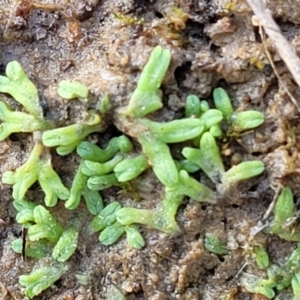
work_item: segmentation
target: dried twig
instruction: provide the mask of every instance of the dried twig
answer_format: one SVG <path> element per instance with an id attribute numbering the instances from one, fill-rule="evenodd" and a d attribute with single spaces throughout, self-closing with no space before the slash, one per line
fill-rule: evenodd
<path id="1" fill-rule="evenodd" d="M 259 25 L 259 31 L 264 49 L 266 55 L 269 61 L 270 65 L 271 65 L 276 76 L 278 80 L 278 81 L 282 86 L 284 90 L 290 98 L 292 102 L 298 110 L 299 112 L 300 110 L 300 106 L 298 102 L 289 90 L 286 84 L 282 79 L 277 70 L 272 58 L 265 41 L 265 36 L 264 31 L 261 25 Z"/>
<path id="2" fill-rule="evenodd" d="M 279 27 L 273 19 L 270 11 L 264 4 L 262 0 L 247 0 L 249 5 L 257 17 L 261 25 L 270 38 L 277 49 L 278 53 L 281 58 L 285 63 L 287 67 L 290 71 L 294 79 L 297 83 L 300 88 L 300 60 L 289 43 L 285 38 L 282 33 Z"/>

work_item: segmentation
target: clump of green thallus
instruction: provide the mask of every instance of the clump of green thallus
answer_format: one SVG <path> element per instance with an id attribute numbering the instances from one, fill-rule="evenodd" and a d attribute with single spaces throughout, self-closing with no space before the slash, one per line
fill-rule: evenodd
<path id="1" fill-rule="evenodd" d="M 100 232 L 99 239 L 105 246 L 116 242 L 124 233 L 130 246 L 140 250 L 146 243 L 139 231 L 138 223 L 169 233 L 173 233 L 179 230 L 175 217 L 179 207 L 186 196 L 196 201 L 203 202 L 216 203 L 220 194 L 238 182 L 263 173 L 264 167 L 262 161 L 245 161 L 225 171 L 218 144 L 218 139 L 227 134 L 241 133 L 263 124 L 264 118 L 261 113 L 254 111 L 234 112 L 229 97 L 222 88 L 215 89 L 213 95 L 215 108 L 211 108 L 207 101 L 200 101 L 196 95 L 187 96 L 185 118 L 164 123 L 152 121 L 147 115 L 163 107 L 162 93 L 159 89 L 171 60 L 170 51 L 158 46 L 153 50 L 127 106 L 113 113 L 118 115 L 119 122 L 124 125 L 124 135 L 112 138 L 104 149 L 84 139 L 91 133 L 103 131 L 102 116 L 111 108 L 107 96 L 82 121 L 68 126 L 58 128 L 50 121 L 44 118 L 36 87 L 28 78 L 17 61 L 7 64 L 6 76 L 0 76 L 0 92 L 8 93 L 23 106 L 25 112 L 13 111 L 5 102 L 0 102 L 0 116 L 3 121 L 0 128 L 0 141 L 6 138 L 13 132 L 33 132 L 35 144 L 26 163 L 14 171 L 5 172 L 2 177 L 2 182 L 13 186 L 14 206 L 18 212 L 16 218 L 19 223 L 28 230 L 25 252 L 27 256 L 39 259 L 46 259 L 47 263 L 30 274 L 20 276 L 20 284 L 25 286 L 25 294 L 31 298 L 47 288 L 62 275 L 67 266 L 66 262 L 77 249 L 77 240 L 81 225 L 75 215 L 63 228 L 47 208 L 25 198 L 27 191 L 37 180 L 45 194 L 45 207 L 53 207 L 57 204 L 58 199 L 64 200 L 66 209 L 75 210 L 83 197 L 89 212 L 94 216 L 89 228 L 90 233 Z M 113 201 L 104 207 L 100 191 L 115 186 L 123 188 L 150 167 L 164 187 L 164 196 L 160 206 L 153 209 L 139 209 L 131 207 L 122 207 L 120 203 Z M 76 150 L 81 159 L 71 187 L 65 187 L 57 173 L 52 169 L 50 147 L 55 147 L 58 155 L 66 155 Z M 57 92 L 64 99 L 79 99 L 83 104 L 88 100 L 89 92 L 85 86 L 77 82 L 61 81 Z M 207 232 L 206 239 L 207 250 L 221 255 L 227 253 L 226 247 L 217 239 Z M 190 141 L 191 146 L 182 148 L 182 160 L 173 159 L 168 144 Z M 205 173 L 216 186 L 215 190 L 210 189 L 189 174 L 200 170 Z M 12 247 L 18 254 L 22 252 L 22 239 L 13 241 Z M 143 150 L 137 154 L 128 136 L 141 144 Z M 279 234 L 278 223 L 274 226 Z"/>
<path id="2" fill-rule="evenodd" d="M 267 229 L 270 233 L 278 235 L 279 237 L 288 241 L 294 241 L 299 243 L 284 264 L 280 265 L 270 263 L 267 251 L 260 244 L 255 247 L 253 252 L 257 266 L 266 272 L 266 278 L 261 278 L 258 276 L 252 274 L 244 273 L 242 277 L 242 284 L 249 292 L 262 294 L 269 299 L 273 299 L 276 295 L 276 291 L 281 291 L 291 286 L 293 290 L 293 294 L 286 294 L 286 299 L 300 299 L 300 237 L 298 227 L 297 229 L 298 224 L 294 224 L 297 218 L 292 191 L 289 187 L 283 187 L 281 192 L 277 200 L 274 211 L 274 218 Z"/>

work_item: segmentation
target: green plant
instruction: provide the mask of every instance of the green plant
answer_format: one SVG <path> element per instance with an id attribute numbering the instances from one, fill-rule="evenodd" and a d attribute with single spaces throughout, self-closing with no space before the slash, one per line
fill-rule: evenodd
<path id="1" fill-rule="evenodd" d="M 66 271 L 66 262 L 76 250 L 78 236 L 80 232 L 80 223 L 73 219 L 64 226 L 57 222 L 54 215 L 43 206 L 24 199 L 27 191 L 37 180 L 45 194 L 45 205 L 50 208 L 57 204 L 58 199 L 64 200 L 66 209 L 75 210 L 83 197 L 89 211 L 94 217 L 89 227 L 90 233 L 100 232 L 99 241 L 106 245 L 111 245 L 125 234 L 128 243 L 132 248 L 141 249 L 145 242 L 136 224 L 142 224 L 169 233 L 180 231 L 175 218 L 179 207 L 186 196 L 198 202 L 217 203 L 223 189 L 228 189 L 239 181 L 248 179 L 262 173 L 265 167 L 261 161 L 250 161 L 244 162 L 226 171 L 218 145 L 221 141 L 220 137 L 236 132 L 240 133 L 258 126 L 263 122 L 263 114 L 254 111 L 234 112 L 229 98 L 225 91 L 219 88 L 214 91 L 215 108 L 211 108 L 207 101 L 201 100 L 195 95 L 188 96 L 186 101 L 185 118 L 168 122 L 155 122 L 150 114 L 163 107 L 161 85 L 171 61 L 170 51 L 157 46 L 152 52 L 127 106 L 111 111 L 111 105 L 107 96 L 92 110 L 87 111 L 86 118 L 74 124 L 57 128 L 55 123 L 44 119 L 38 96 L 37 90 L 16 61 L 7 65 L 7 76 L 0 76 L 0 92 L 9 93 L 27 112 L 12 111 L 5 103 L 0 102 L 0 116 L 3 121 L 0 128 L 0 139 L 4 139 L 14 132 L 33 132 L 35 144 L 26 163 L 15 170 L 3 173 L 2 181 L 13 186 L 14 204 L 18 212 L 16 218 L 18 222 L 28 229 L 28 242 L 25 247 L 25 254 L 34 258 L 51 257 L 51 263 L 20 277 L 20 283 L 25 286 L 27 296 L 31 298 L 47 288 Z M 115 186 L 121 189 L 126 189 L 135 183 L 135 179 L 150 168 L 162 184 L 164 195 L 160 204 L 154 209 L 139 209 L 132 207 L 123 207 L 120 203 L 112 201 L 105 206 L 99 191 Z M 64 186 L 58 174 L 52 169 L 50 147 L 56 147 L 56 152 L 60 155 L 66 155 L 76 150 L 81 159 L 69 190 Z M 100 132 L 104 130 L 103 117 L 105 113 L 114 113 L 117 127 L 125 134 L 118 137 L 113 137 L 104 149 L 84 139 L 92 132 Z M 58 92 L 61 97 L 68 100 L 76 98 L 85 103 L 89 101 L 90 93 L 84 85 L 76 82 L 62 81 L 59 85 Z M 221 255 L 227 253 L 227 249 L 218 239 L 208 235 L 206 239 L 207 249 Z M 189 144 L 182 149 L 183 159 L 175 160 L 172 156 L 169 144 L 187 142 Z M 206 186 L 189 174 L 196 172 L 204 172 L 215 185 L 215 190 Z M 18 253 L 22 252 L 22 240 L 15 240 L 11 246 Z M 45 280 L 44 277 L 49 271 L 54 275 Z M 137 143 L 142 147 L 135 147 L 131 141 Z"/>
<path id="2" fill-rule="evenodd" d="M 265 270 L 265 278 L 254 274 L 244 273 L 241 281 L 246 290 L 252 293 L 260 293 L 269 299 L 273 299 L 277 293 L 285 289 L 292 288 L 294 292 L 287 299 L 299 299 L 299 281 L 300 259 L 300 246 L 299 242 L 294 250 L 283 264 L 279 265 L 271 262 L 268 254 L 264 247 L 260 245 L 255 245 L 252 250 L 257 265 L 261 270 Z M 290 241 L 299 241 L 299 234 L 292 225 L 295 207 L 294 202 L 294 196 L 292 190 L 288 186 L 284 186 L 279 195 L 274 210 L 274 218 L 266 232 L 276 234 L 281 238 Z"/>
<path id="3" fill-rule="evenodd" d="M 228 253 L 228 251 L 225 244 L 218 238 L 213 235 L 214 234 L 207 233 L 205 236 L 205 247 L 209 252 L 214 253 L 219 255 L 223 255 Z"/>
<path id="4" fill-rule="evenodd" d="M 29 275 L 21 275 L 19 278 L 19 283 L 23 286 L 25 286 L 25 295 L 31 299 L 32 298 L 51 286 L 51 285 L 61 277 L 66 270 L 65 266 L 56 262 L 48 263 L 47 261 L 48 265 L 32 271 Z"/>
<path id="5" fill-rule="evenodd" d="M 277 200 L 274 210 L 274 219 L 270 225 L 269 232 L 273 234 L 277 234 L 281 238 L 290 241 L 300 242 L 300 235 L 297 229 L 297 224 L 293 224 L 297 218 L 297 215 L 295 215 L 295 210 L 294 197 L 292 191 L 289 187 L 283 187 L 283 188 Z"/>
<path id="6" fill-rule="evenodd" d="M 248 291 L 252 293 L 258 293 L 264 295 L 268 299 L 272 299 L 276 296 L 276 291 L 280 291 L 289 287 L 293 288 L 294 295 L 294 299 L 299 299 L 299 279 L 300 245 L 298 244 L 296 249 L 292 252 L 290 256 L 284 264 L 280 266 L 276 264 L 269 264 L 269 260 L 265 258 L 267 254 L 264 249 L 263 259 L 259 258 L 261 263 L 263 260 L 263 267 L 266 268 L 266 278 L 262 278 L 259 276 L 247 273 L 243 273 L 241 281 L 243 287 Z"/>
<path id="7" fill-rule="evenodd" d="M 25 293 L 30 299 L 49 287 L 57 280 L 59 279 L 66 270 L 67 265 L 63 264 L 71 257 L 76 250 L 79 230 L 79 225 L 78 221 L 71 220 L 69 224 L 65 229 L 58 223 L 50 212 L 41 205 L 37 205 L 26 200 L 15 200 L 14 205 L 18 212 L 16 217 L 19 223 L 28 228 L 27 242 L 24 246 L 21 239 L 15 240 L 12 244 L 12 249 L 18 253 L 22 253 L 22 248 L 25 247 L 25 255 L 33 258 L 40 259 L 47 258 L 43 266 L 33 271 L 29 274 L 20 276 L 19 281 L 21 285 L 25 286 Z"/>
<path id="8" fill-rule="evenodd" d="M 39 181 L 40 184 L 46 196 L 45 199 L 45 204 L 50 207 L 56 205 L 58 198 L 63 199 L 67 199 L 69 195 L 69 191 L 62 183 L 60 178 L 58 174 L 53 170 L 51 160 L 51 156 L 47 148 L 44 147 L 40 142 L 36 142 L 36 143 L 26 163 L 13 172 L 12 171 L 8 171 L 3 174 L 2 179 L 3 183 L 9 184 L 13 185 L 13 198 L 17 200 L 22 200 L 25 196 L 26 192 L 35 181 Z"/>
<path id="9" fill-rule="evenodd" d="M 269 267 L 270 260 L 269 262 L 269 256 L 265 248 L 261 245 L 257 245 L 253 247 L 253 252 L 255 259 L 256 263 L 260 269 L 265 269 Z"/>

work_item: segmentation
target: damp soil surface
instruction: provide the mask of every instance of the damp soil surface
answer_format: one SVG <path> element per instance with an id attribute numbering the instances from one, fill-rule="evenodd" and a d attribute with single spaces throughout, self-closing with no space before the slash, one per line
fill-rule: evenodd
<path id="1" fill-rule="evenodd" d="M 163 122 L 183 117 L 186 95 L 194 94 L 211 102 L 213 88 L 222 87 L 229 93 L 236 110 L 254 109 L 264 113 L 266 122 L 257 129 L 242 135 L 231 137 L 225 141 L 222 155 L 227 168 L 233 163 L 232 158 L 239 156 L 241 160 L 260 159 L 265 163 L 265 173 L 234 188 L 228 195 L 221 196 L 217 204 L 202 204 L 186 197 L 176 216 L 181 232 L 171 235 L 141 226 L 146 245 L 141 251 L 130 248 L 124 239 L 111 246 L 103 246 L 98 240 L 98 235 L 88 235 L 86 229 L 92 219 L 83 203 L 75 211 L 67 211 L 61 202 L 50 210 L 61 224 L 75 216 L 81 219 L 83 225 L 80 232 L 78 248 L 67 264 L 66 271 L 59 281 L 34 299 L 106 299 L 108 290 L 115 286 L 127 299 L 161 300 L 166 299 L 266 299 L 260 296 L 247 292 L 241 284 L 240 278 L 243 272 L 259 275 L 260 271 L 253 261 L 252 250 L 255 244 L 265 245 L 272 262 L 283 263 L 295 247 L 294 243 L 285 241 L 262 231 L 253 236 L 251 229 L 261 226 L 272 219 L 272 213 L 266 221 L 261 221 L 279 187 L 287 183 L 295 193 L 295 203 L 299 205 L 299 161 L 298 155 L 299 114 L 286 92 L 284 86 L 299 100 L 300 91 L 268 38 L 260 35 L 259 28 L 253 25 L 252 12 L 245 1 L 213 0 L 183 1 L 161 0 L 38 0 L 34 1 L 0 0 L 0 71 L 3 75 L 8 61 L 17 60 L 38 88 L 45 116 L 59 124 L 67 125 L 76 122 L 90 108 L 77 101 L 69 102 L 62 100 L 56 92 L 60 80 L 74 80 L 86 85 L 96 99 L 108 94 L 115 110 L 126 105 L 152 49 L 158 44 L 171 50 L 172 62 L 162 86 L 164 107 L 155 117 Z M 29 258 L 25 260 L 11 249 L 11 242 L 22 235 L 22 229 L 15 219 L 16 212 L 12 205 L 11 187 L 0 183 L 0 299 L 26 299 L 23 288 L 18 282 L 19 275 L 28 273 L 40 263 Z M 163 188 L 152 173 L 148 172 L 143 177 L 138 191 L 141 201 L 137 202 L 132 193 L 113 188 L 102 193 L 105 203 L 117 200 L 126 205 L 144 208 L 155 208 L 161 201 Z M 300 6 L 297 0 L 275 0 L 266 2 L 284 35 L 300 55 Z M 34 144 L 31 134 L 14 134 L 0 144 L 0 173 L 17 168 L 25 162 Z M 53 166 L 68 187 L 71 182 L 79 160 L 75 154 L 64 157 L 57 156 L 53 150 Z M 89 138 L 103 146 L 112 137 L 120 134 L 120 127 L 113 113 L 105 121 L 105 131 L 94 134 Z M 204 237 L 208 232 L 224 241 L 229 251 L 227 255 L 218 255 L 208 252 L 204 246 Z M 34 184 L 26 196 L 42 204 L 44 195 L 39 186 Z M 265 48 L 274 61 L 281 83 L 277 78 L 267 58 Z M 12 105 L 17 105 L 6 94 L 0 97 Z M 203 178 L 203 174 L 194 174 L 197 179 Z"/>

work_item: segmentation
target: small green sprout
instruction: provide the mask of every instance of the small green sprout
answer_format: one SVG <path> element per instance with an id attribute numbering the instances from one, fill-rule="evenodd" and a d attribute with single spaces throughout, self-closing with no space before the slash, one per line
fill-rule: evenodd
<path id="1" fill-rule="evenodd" d="M 263 114 L 257 111 L 245 111 L 241 112 L 237 112 L 233 114 L 231 118 L 232 122 L 232 130 L 235 132 L 240 132 L 255 128 L 262 124 L 264 122 L 264 118 Z"/>
<path id="2" fill-rule="evenodd" d="M 296 216 L 293 216 L 294 212 L 294 208 L 295 206 L 293 198 L 293 193 L 289 187 L 284 187 L 281 192 L 277 200 L 274 210 L 274 219 L 270 226 L 269 231 L 271 233 L 276 234 L 281 238 L 290 241 L 300 242 L 300 235 L 298 230 L 294 230 L 294 226 L 291 226 L 296 218 Z"/>
<path id="3" fill-rule="evenodd" d="M 34 84 L 30 81 L 20 65 L 17 61 L 13 61 L 8 63 L 6 69 L 6 73 L 7 77 L 3 76 L 0 76 L 0 92 L 7 93 L 9 94 L 27 110 L 30 114 L 39 119 L 43 119 L 43 112 L 39 102 L 38 91 Z"/>
<path id="4" fill-rule="evenodd" d="M 275 230 L 275 228 L 283 226 L 287 219 L 291 217 L 293 214 L 295 204 L 294 203 L 292 190 L 288 187 L 284 187 L 281 192 L 277 200 L 274 210 L 274 225 L 272 226 Z"/>
<path id="5" fill-rule="evenodd" d="M 78 230 L 77 226 L 72 225 L 65 229 L 59 239 L 53 250 L 52 254 L 53 258 L 60 262 L 64 262 L 70 258 L 74 253 L 77 247 L 78 237 Z"/>
<path id="6" fill-rule="evenodd" d="M 202 135 L 200 142 L 200 149 L 191 148 L 189 147 L 185 147 L 182 152 L 183 156 L 190 161 L 198 165 L 214 183 L 219 183 L 224 172 L 224 167 L 220 153 L 219 148 L 216 143 L 215 138 L 208 131 Z"/>
<path id="7" fill-rule="evenodd" d="M 235 166 L 234 166 L 230 169 L 223 175 L 222 180 L 225 183 L 232 183 L 237 182 L 251 178 L 261 174 L 264 170 L 264 165 L 262 161 L 246 161 L 248 162 L 243 162 Z"/>
<path id="8" fill-rule="evenodd" d="M 54 263 L 48 266 L 45 266 L 33 271 L 27 275 L 21 275 L 19 278 L 19 283 L 25 287 L 25 295 L 31 299 L 35 296 L 39 294 L 48 288 L 56 281 L 62 276 L 65 271 L 65 265 Z"/>
<path id="9" fill-rule="evenodd" d="M 208 233 L 205 235 L 205 239 L 204 243 L 206 250 L 207 250 L 212 253 L 218 254 L 219 255 L 223 255 L 228 253 L 228 251 L 225 244 L 218 238 L 213 235 L 214 234 Z"/>
<path id="10" fill-rule="evenodd" d="M 89 178 L 87 182 L 87 185 L 90 190 L 100 191 L 114 186 L 120 186 L 120 184 L 115 174 L 113 172 L 112 174 L 108 174 L 99 176 L 94 176 Z"/>
<path id="11" fill-rule="evenodd" d="M 261 294 L 265 296 L 265 297 L 269 299 L 273 299 L 275 296 L 274 287 L 276 286 L 276 282 L 264 279 L 262 279 L 254 275 L 246 273 L 244 273 L 242 277 L 241 282 L 244 288 L 249 292 L 255 294 Z"/>
<path id="12" fill-rule="evenodd" d="M 61 226 L 50 213 L 50 212 L 40 205 L 30 206 L 28 201 L 23 200 L 21 201 L 14 201 L 16 207 L 20 208 L 22 207 L 26 207 L 28 211 L 32 212 L 32 216 L 28 225 L 28 240 L 25 251 L 26 255 L 36 258 L 44 257 L 49 254 L 50 250 L 53 246 L 49 243 L 57 243 L 54 248 L 52 255 L 58 261 L 65 261 L 73 254 L 77 247 L 78 225 L 73 224 L 64 230 Z M 15 251 L 19 253 L 22 251 L 22 239 L 14 241 L 12 246 Z"/>
<path id="13" fill-rule="evenodd" d="M 135 223 L 147 225 L 148 226 L 162 231 L 168 233 L 173 233 L 179 230 L 175 217 L 179 206 L 181 205 L 185 195 L 187 195 L 196 201 L 215 203 L 216 197 L 215 193 L 208 188 L 189 176 L 187 172 L 182 169 L 178 174 L 179 181 L 173 185 L 165 188 L 165 196 L 160 207 L 152 210 L 131 208 L 132 207 L 126 207 L 122 208 L 116 212 L 117 221 L 124 225 L 130 225 Z"/>
<path id="14" fill-rule="evenodd" d="M 116 222 L 111 225 L 107 226 L 101 233 L 99 237 L 99 241 L 103 244 L 107 246 L 112 244 L 114 243 L 124 234 L 125 230 L 123 225 L 117 222 Z"/>
<path id="15" fill-rule="evenodd" d="M 189 95 L 186 99 L 185 113 L 185 117 L 187 118 L 194 117 L 199 117 L 201 112 L 200 100 L 199 99 L 196 95 Z"/>
<path id="16" fill-rule="evenodd" d="M 62 155 L 68 154 L 74 150 L 90 133 L 101 130 L 101 120 L 100 116 L 92 112 L 91 111 L 89 119 L 84 122 L 71 125 L 65 127 L 59 128 L 54 129 L 43 132 L 42 139 L 44 145 L 48 147 L 54 147 L 58 146 L 58 153 Z"/>
<path id="17" fill-rule="evenodd" d="M 132 151 L 133 150 L 133 146 L 128 137 L 124 135 L 120 135 L 122 136 L 118 137 L 117 141 L 118 147 L 119 148 L 121 152 L 126 153 L 128 153 Z"/>
<path id="18" fill-rule="evenodd" d="M 101 231 L 99 237 L 99 241 L 103 244 L 108 246 L 114 243 L 126 232 L 126 237 L 129 245 L 134 248 L 139 249 L 144 246 L 144 241 L 139 231 L 137 226 L 125 226 L 117 221 L 116 214 L 121 209 L 121 205 L 117 202 L 112 202 L 101 211 L 98 215 L 93 218 L 92 222 L 89 227 L 90 232 L 94 232 Z"/>
<path id="19" fill-rule="evenodd" d="M 88 88 L 84 85 L 78 82 L 73 82 L 65 80 L 64 80 L 59 83 L 58 93 L 59 95 L 60 96 L 65 99 L 73 99 L 78 98 L 81 102 L 86 102 L 89 94 L 89 92 Z"/>
<path id="20" fill-rule="evenodd" d="M 209 110 L 203 113 L 199 119 L 203 125 L 205 130 L 205 131 L 210 129 L 213 126 L 218 124 L 222 121 L 223 117 L 222 112 L 216 109 L 209 109 Z"/>
<path id="21" fill-rule="evenodd" d="M 104 207 L 102 198 L 98 191 L 95 191 L 91 190 L 86 186 L 82 193 L 83 196 L 87 206 L 88 210 L 92 215 L 96 215 L 102 211 L 103 207 Z"/>
<path id="22" fill-rule="evenodd" d="M 143 248 L 145 246 L 145 242 L 137 226 L 133 225 L 129 226 L 125 226 L 124 228 L 126 233 L 126 239 L 128 243 L 132 248 L 139 249 Z"/>
<path id="23" fill-rule="evenodd" d="M 243 274 L 241 282 L 244 287 L 251 293 L 259 293 L 265 295 L 268 299 L 272 299 L 275 295 L 274 289 L 281 291 L 291 286 L 292 285 L 294 292 L 294 297 L 298 298 L 299 292 L 299 285 L 298 283 L 299 279 L 298 275 L 300 271 L 300 243 L 297 247 L 293 252 L 284 265 L 280 267 L 274 264 L 269 265 L 269 259 L 267 254 L 263 247 L 258 246 L 256 253 L 256 260 L 258 264 L 262 268 L 267 268 L 267 279 L 263 279 L 258 277 L 258 276 L 246 273 Z"/>
<path id="24" fill-rule="evenodd" d="M 77 149 L 77 153 L 82 159 L 91 161 L 95 162 L 104 163 L 110 159 L 114 157 L 119 150 L 118 142 L 118 138 L 116 137 L 110 140 L 106 148 L 104 149 L 99 148 L 98 146 L 90 142 L 86 141 L 83 142 L 78 145 Z"/>
<path id="25" fill-rule="evenodd" d="M 269 256 L 267 252 L 263 246 L 259 245 L 258 245 L 254 247 L 253 252 L 255 260 L 259 268 L 264 269 L 268 268 L 269 266 Z"/>
<path id="26" fill-rule="evenodd" d="M 75 177 L 74 177 L 70 191 L 70 195 L 65 204 L 66 209 L 73 209 L 77 208 L 80 202 L 83 193 L 86 188 L 88 178 L 82 171 L 83 167 L 83 163 L 81 162 L 76 173 Z"/>
<path id="27" fill-rule="evenodd" d="M 35 207 L 38 205 L 34 203 L 26 200 L 24 199 L 20 199 L 22 200 L 17 200 L 13 201 L 13 205 L 18 212 L 16 216 L 16 219 L 18 223 L 23 225 L 26 228 L 30 226 L 34 220 L 34 216 L 33 212 Z"/>
<path id="28" fill-rule="evenodd" d="M 88 209 L 91 214 L 95 215 L 100 212 L 103 208 L 103 203 L 101 195 L 96 191 L 90 190 L 87 186 L 88 176 L 82 172 L 83 166 L 83 162 L 81 162 L 74 178 L 72 184 L 70 191 L 70 196 L 66 202 L 65 205 L 66 208 L 71 210 L 77 208 L 80 202 L 82 195 L 85 200 Z"/>
<path id="29" fill-rule="evenodd" d="M 146 155 L 148 157 L 149 163 L 152 167 L 155 174 L 160 181 L 166 186 L 171 186 L 177 183 L 179 178 L 177 169 L 174 161 L 171 155 L 169 147 L 165 143 L 155 139 L 155 137 L 149 133 L 138 137 L 139 142 L 143 145 L 143 151 Z M 168 170 L 168 172 L 165 171 Z"/>
<path id="30" fill-rule="evenodd" d="M 0 140 L 4 140 L 11 134 L 15 132 L 32 132 L 49 128 L 50 124 L 46 121 L 42 119 L 39 119 L 32 115 L 23 112 L 13 111 L 10 109 L 8 105 L 0 101 L 0 119 L 3 121 L 0 126 Z"/>
<path id="31" fill-rule="evenodd" d="M 28 237 L 30 241 L 37 241 L 41 239 L 46 239 L 50 241 L 51 242 L 56 243 L 59 239 L 61 236 L 63 232 L 63 228 L 62 227 L 54 218 L 50 213 L 50 212 L 40 205 L 39 205 L 35 207 L 33 212 L 34 216 L 34 220 L 36 224 L 29 227 L 28 232 Z"/>
<path id="32" fill-rule="evenodd" d="M 222 136 L 223 134 L 222 130 L 219 124 L 216 124 L 212 125 L 209 129 L 209 131 L 212 135 L 213 136 L 218 138 Z"/>
<path id="33" fill-rule="evenodd" d="M 287 230 L 283 228 L 271 228 L 271 233 L 277 234 L 279 237 L 287 241 L 300 242 L 300 234 L 296 231 Z"/>
<path id="34" fill-rule="evenodd" d="M 151 210 L 145 209 L 138 209 L 130 207 L 126 207 L 122 208 L 116 212 L 117 221 L 123 225 L 140 224 L 146 225 L 151 228 L 155 228 L 159 230 L 167 233 L 171 233 L 178 232 L 179 228 L 175 219 L 176 212 L 183 200 L 184 196 L 174 193 L 170 192 L 166 192 L 164 199 L 160 208 Z"/>
<path id="35" fill-rule="evenodd" d="M 193 162 L 187 159 L 184 159 L 179 162 L 180 169 L 187 171 L 188 173 L 192 173 L 196 172 L 200 170 L 200 166 Z"/>
<path id="36" fill-rule="evenodd" d="M 268 279 L 265 279 L 265 286 L 266 284 L 269 286 L 276 287 L 276 289 L 281 290 L 282 290 L 290 285 L 291 276 L 282 268 L 274 264 L 272 264 L 268 267 L 267 272 Z"/>
<path id="37" fill-rule="evenodd" d="M 69 192 L 62 183 L 60 178 L 57 173 L 53 170 L 51 161 L 51 157 L 45 152 L 44 146 L 40 143 L 36 143 L 26 163 L 13 172 L 9 171 L 5 172 L 2 177 L 2 182 L 8 184 L 13 185 L 13 198 L 17 200 L 23 199 L 27 191 L 34 182 L 39 181 L 42 188 L 46 195 L 45 200 L 46 206 L 52 206 L 56 205 L 58 197 L 63 200 L 69 198 Z"/>
<path id="38" fill-rule="evenodd" d="M 227 122 L 231 124 L 233 132 L 237 132 L 237 133 L 241 132 L 258 127 L 260 125 L 264 122 L 264 115 L 257 111 L 252 111 L 234 112 L 231 103 L 230 99 L 226 91 L 221 88 L 216 88 L 213 93 L 214 101 L 216 108 L 222 112 L 224 117 Z"/>
<path id="39" fill-rule="evenodd" d="M 176 193 L 177 192 L 173 192 L 165 191 L 165 195 L 160 208 L 158 209 L 158 213 L 156 216 L 154 210 L 154 216 L 153 221 L 156 226 L 153 226 L 153 228 L 157 228 L 162 231 L 169 233 L 174 233 L 179 231 L 179 229 L 178 225 L 176 221 L 176 215 L 177 211 L 183 200 L 184 196 Z"/>
<path id="40" fill-rule="evenodd" d="M 189 175 L 185 170 L 181 170 L 179 173 L 179 180 L 176 185 L 166 187 L 165 190 L 166 192 L 175 193 L 182 196 L 188 196 L 192 199 L 196 201 L 201 202 L 215 203 L 216 201 L 216 194 L 210 189 L 195 179 L 190 176 Z"/>
<path id="41" fill-rule="evenodd" d="M 220 153 L 218 145 L 216 143 L 215 139 L 211 133 L 207 132 L 202 135 L 200 142 L 200 149 L 185 147 L 182 152 L 183 156 L 190 161 L 198 165 L 215 184 L 219 184 L 222 183 L 226 187 L 233 183 L 237 183 L 237 182 L 251 178 L 260 174 L 264 171 L 264 166 L 263 162 L 259 161 L 251 161 L 243 162 L 238 165 L 232 167 L 232 168 L 225 172 L 224 167 Z"/>
<path id="42" fill-rule="evenodd" d="M 165 76 L 165 74 L 169 66 L 171 59 L 171 55 L 170 50 L 164 49 L 160 46 L 156 46 L 153 50 L 147 63 L 143 69 L 138 82 L 137 87 L 133 93 L 130 100 L 126 113 L 128 115 L 135 118 L 142 117 L 162 107 L 162 100 L 161 102 L 162 92 L 157 88 L 159 88 Z"/>
<path id="43" fill-rule="evenodd" d="M 188 119 L 176 120 L 165 123 L 156 122 L 145 119 L 141 119 L 138 123 L 147 128 L 147 132 L 150 132 L 155 139 L 155 140 L 159 140 L 165 143 L 176 143 L 192 139 L 200 135 L 204 131 L 204 127 L 199 119 L 193 118 Z"/>
<path id="44" fill-rule="evenodd" d="M 226 121 L 229 121 L 234 112 L 231 102 L 231 101 L 228 95 L 223 88 L 216 88 L 215 90 L 214 88 L 213 95 L 214 103 L 216 107 L 223 115 Z"/>
<path id="45" fill-rule="evenodd" d="M 82 169 L 82 173 L 88 176 L 99 176 L 107 174 L 113 171 L 117 164 L 121 162 L 123 160 L 124 156 L 123 154 L 119 152 L 110 160 L 104 163 L 100 163 L 86 160 L 83 163 Z"/>
<path id="46" fill-rule="evenodd" d="M 82 140 L 78 140 L 76 141 L 66 145 L 61 145 L 56 148 L 56 150 L 57 154 L 61 156 L 65 156 L 73 152 L 81 141 Z"/>
<path id="47" fill-rule="evenodd" d="M 165 228 L 164 220 L 161 216 L 158 211 L 145 209 L 138 209 L 130 207 L 124 207 L 119 210 L 116 215 L 117 217 L 118 222 L 122 224 L 122 225 L 141 224 L 148 226 L 151 228 L 155 228 L 162 231 L 168 232 L 169 228 Z M 177 223 L 175 226 L 174 222 L 173 222 L 172 231 L 173 233 L 173 229 L 177 230 L 178 228 Z"/>
<path id="48" fill-rule="evenodd" d="M 89 227 L 90 231 L 93 232 L 101 231 L 116 222 L 116 213 L 120 208 L 121 210 L 121 205 L 117 202 L 112 202 L 104 208 L 99 214 L 94 217 Z"/>
<path id="49" fill-rule="evenodd" d="M 208 102 L 204 100 L 202 100 L 200 104 L 200 110 L 201 114 L 200 115 L 206 112 L 210 109 Z"/>
<path id="50" fill-rule="evenodd" d="M 133 157 L 127 158 L 117 164 L 114 168 L 114 172 L 119 182 L 124 182 L 129 181 L 137 177 L 149 167 L 148 161 L 147 161 L 146 157 L 142 154 L 139 155 L 135 157 Z"/>

